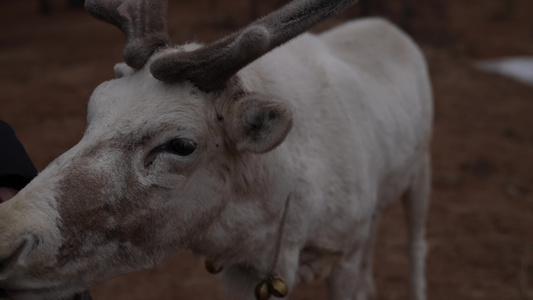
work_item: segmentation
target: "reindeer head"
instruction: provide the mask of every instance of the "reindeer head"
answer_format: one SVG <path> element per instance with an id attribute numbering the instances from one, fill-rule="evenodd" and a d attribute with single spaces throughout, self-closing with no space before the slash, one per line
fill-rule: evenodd
<path id="1" fill-rule="evenodd" d="M 286 166 L 274 149 L 284 141 L 292 126 L 291 105 L 261 88 L 260 77 L 246 66 L 272 49 L 296 36 L 331 13 L 344 8 L 353 1 L 329 1 L 305 0 L 294 2 L 237 32 L 208 46 L 192 44 L 170 48 L 165 22 L 166 6 L 165 0 L 86 0 L 86 8 L 93 16 L 120 27 L 128 39 L 124 53 L 125 63 L 116 66 L 117 79 L 102 83 L 94 92 L 89 102 L 86 133 L 78 144 L 55 160 L 33 181 L 13 199 L 0 205 L 0 288 L 6 289 L 14 299 L 61 299 L 96 283 L 122 274 L 152 267 L 179 249 L 189 248 L 208 255 L 223 256 L 258 236 L 252 233 L 275 223 L 289 191 L 290 175 L 280 175 Z"/>

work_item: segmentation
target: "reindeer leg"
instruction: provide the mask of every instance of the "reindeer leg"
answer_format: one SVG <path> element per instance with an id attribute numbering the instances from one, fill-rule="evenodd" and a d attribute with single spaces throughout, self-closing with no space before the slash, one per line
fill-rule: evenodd
<path id="1" fill-rule="evenodd" d="M 362 300 L 373 299 L 375 295 L 375 291 L 373 273 L 373 249 L 378 227 L 379 219 L 379 213 L 376 213 L 371 220 L 369 236 L 367 241 L 364 245 L 361 264 L 359 284 L 355 293 L 353 297 L 354 300 Z"/>
<path id="2" fill-rule="evenodd" d="M 331 273 L 328 278 L 328 300 L 352 300 L 355 289 L 358 284 L 354 284 L 354 279 L 356 280 L 359 275 L 359 268 L 361 264 L 362 255 L 362 251 L 357 251 L 357 253 L 348 260 L 339 262 L 339 264 L 333 268 Z"/>
<path id="3" fill-rule="evenodd" d="M 427 155 L 420 165 L 407 192 L 402 199 L 405 207 L 409 236 L 409 248 L 411 280 L 413 299 L 418 300 L 426 300 L 426 294 L 425 264 L 426 256 L 425 225 L 429 203 L 430 193 L 430 174 L 429 155 Z"/>
<path id="4" fill-rule="evenodd" d="M 364 273 L 370 271 L 367 267 L 369 257 L 368 252 L 372 246 L 370 245 L 373 241 L 372 235 L 374 230 L 374 220 L 373 218 L 357 224 L 357 237 L 358 241 L 355 243 L 356 247 L 351 253 L 345 255 L 337 265 L 333 267 L 331 272 L 327 279 L 328 287 L 328 300 L 366 300 L 368 295 L 367 293 L 368 289 L 364 286 L 364 292 L 359 289 L 367 284 L 367 280 L 366 275 L 372 276 Z"/>

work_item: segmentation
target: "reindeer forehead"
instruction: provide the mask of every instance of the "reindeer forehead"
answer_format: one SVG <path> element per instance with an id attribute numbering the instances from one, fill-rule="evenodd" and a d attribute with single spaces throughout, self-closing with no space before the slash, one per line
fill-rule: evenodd
<path id="1" fill-rule="evenodd" d="M 159 127 L 161 123 L 174 123 L 183 127 L 196 127 L 205 115 L 206 110 L 209 103 L 202 94 L 189 82 L 165 83 L 153 78 L 149 72 L 144 69 L 125 77 L 108 81 L 103 83 L 95 89 L 88 104 L 88 132 L 96 128 L 111 128 L 118 132 L 130 132 L 146 126 Z"/>

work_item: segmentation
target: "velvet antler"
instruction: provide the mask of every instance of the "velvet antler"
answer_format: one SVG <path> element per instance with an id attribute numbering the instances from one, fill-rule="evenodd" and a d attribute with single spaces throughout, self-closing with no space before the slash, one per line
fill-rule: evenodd
<path id="1" fill-rule="evenodd" d="M 87 0 L 85 3 L 85 8 L 93 17 L 112 24 L 120 28 L 126 36 L 126 44 L 123 54 L 126 63 L 131 67 L 137 69 L 142 68 L 149 58 L 158 48 L 169 44 L 170 40 L 168 36 L 166 25 L 166 20 L 167 0 L 153 0 L 149 1 L 137 0 Z"/>
<path id="2" fill-rule="evenodd" d="M 162 81 L 171 82 L 183 80 L 189 80 L 205 91 L 211 91 L 223 86 L 226 81 L 241 69 L 247 65 L 278 46 L 301 34 L 333 13 L 338 12 L 357 2 L 357 0 L 296 0 L 286 5 L 280 9 L 256 21 L 242 29 L 210 45 L 191 52 L 180 52 L 170 53 L 155 60 L 151 65 L 151 71 L 154 77 Z"/>

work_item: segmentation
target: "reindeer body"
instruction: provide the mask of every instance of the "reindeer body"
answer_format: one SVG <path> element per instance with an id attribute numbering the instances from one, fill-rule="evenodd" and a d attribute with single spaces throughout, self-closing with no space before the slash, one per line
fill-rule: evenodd
<path id="1" fill-rule="evenodd" d="M 390 24 L 377 18 L 350 23 L 319 35 L 305 34 L 228 75 L 223 88 L 212 89 L 212 80 L 203 84 L 201 78 L 168 83 L 156 79 L 161 61 L 172 56 L 188 57 L 205 48 L 195 44 L 159 50 L 136 70 L 124 65 L 116 66 L 118 78 L 102 84 L 94 92 L 89 103 L 87 129 L 80 143 L 54 161 L 16 197 L 0 206 L 0 285 L 16 299 L 59 299 L 96 283 L 118 275 L 151 267 L 184 247 L 215 259 L 217 265 L 224 266 L 231 299 L 253 299 L 254 287 L 269 274 L 281 278 L 290 286 L 319 277 L 328 277 L 330 300 L 366 299 L 373 294 L 371 274 L 372 247 L 377 221 L 383 209 L 405 193 L 410 223 L 410 249 L 414 295 L 419 300 L 425 299 L 424 261 L 424 223 L 429 191 L 429 144 L 432 116 L 431 91 L 424 59 L 412 41 Z M 242 33 L 247 39 L 261 37 L 263 31 L 254 27 Z"/>
<path id="2" fill-rule="evenodd" d="M 291 283 L 326 277 L 333 265 L 324 266 L 323 259 L 336 253 L 343 253 L 341 260 L 355 269 L 346 271 L 335 270 L 346 282 L 333 288 L 343 296 L 332 294 L 331 299 L 350 299 L 343 294 L 359 284 L 360 300 L 373 294 L 369 268 L 372 244 L 377 220 L 382 210 L 411 189 L 418 188 L 422 195 L 415 200 L 420 211 L 414 216 L 423 224 L 428 188 L 428 150 L 431 130 L 432 112 L 431 92 L 424 60 L 420 52 L 406 36 L 388 23 L 377 18 L 348 23 L 318 36 L 304 35 L 258 60 L 240 73 L 242 78 L 255 78 L 250 84 L 252 90 L 268 93 L 274 98 L 287 99 L 293 108 L 293 128 L 283 143 L 268 155 L 273 157 L 265 163 L 277 169 L 275 176 L 281 178 L 294 197 L 290 207 L 282 260 L 279 272 Z M 252 242 L 250 251 L 240 263 L 244 265 L 253 260 L 266 271 L 274 250 L 267 246 L 275 239 L 262 237 Z M 417 259 L 423 260 L 423 241 L 419 241 Z M 417 299 L 424 299 L 423 287 L 418 286 Z M 270 202 L 279 202 L 284 199 L 274 194 Z M 307 250 L 311 250 L 312 261 L 305 259 Z M 258 254 L 256 249 L 265 249 L 264 254 Z M 424 281 L 418 273 L 416 281 Z M 275 232 L 277 221 L 270 230 Z M 424 228 L 411 228 L 416 232 Z M 299 269 L 295 264 L 300 261 Z"/>

